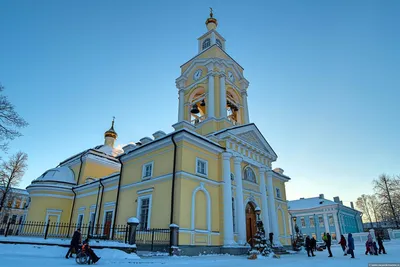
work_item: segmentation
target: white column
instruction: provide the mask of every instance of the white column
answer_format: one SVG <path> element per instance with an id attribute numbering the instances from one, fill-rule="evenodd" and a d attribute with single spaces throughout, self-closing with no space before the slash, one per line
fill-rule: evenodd
<path id="1" fill-rule="evenodd" d="M 260 171 L 260 188 L 262 203 L 262 210 L 261 212 L 263 220 L 264 228 L 265 232 L 268 234 L 270 231 L 269 223 L 268 204 L 266 191 L 265 174 L 265 168 L 260 168 L 259 173 Z"/>
<path id="2" fill-rule="evenodd" d="M 243 188 L 242 181 L 241 166 L 242 158 L 240 157 L 235 157 L 234 160 L 235 184 L 236 182 L 236 199 L 237 207 L 238 213 L 237 211 L 238 223 L 238 243 L 244 245 L 246 242 L 246 230 L 245 209 L 244 205 Z"/>
<path id="3" fill-rule="evenodd" d="M 247 99 L 247 92 L 245 91 L 242 92 L 243 106 L 243 112 L 244 120 L 244 124 L 248 124 L 249 122 L 249 115 Z"/>
<path id="4" fill-rule="evenodd" d="M 225 77 L 225 73 L 221 73 L 219 78 L 220 82 L 220 116 L 221 118 L 225 118 L 227 117 L 226 102 L 227 101 L 226 96 L 226 92 Z"/>
<path id="5" fill-rule="evenodd" d="M 325 212 L 323 215 L 324 220 L 325 232 L 328 233 L 329 233 L 329 225 L 327 215 Z"/>
<path id="6" fill-rule="evenodd" d="M 279 244 L 279 234 L 280 236 L 278 222 L 276 211 L 275 203 L 275 199 L 274 194 L 275 196 L 274 190 L 272 176 L 272 171 L 268 171 L 267 174 L 268 184 L 267 182 L 268 193 L 269 209 L 270 215 L 271 227 L 270 231 L 274 233 L 274 242 L 278 244 Z"/>
<path id="7" fill-rule="evenodd" d="M 179 91 L 179 107 L 178 118 L 178 122 L 180 122 L 184 120 L 185 107 L 184 102 L 185 102 L 184 99 L 184 91 L 185 90 L 181 89 Z"/>
<path id="8" fill-rule="evenodd" d="M 207 108 L 207 118 L 215 118 L 215 108 L 214 110 L 215 105 L 215 101 L 214 99 L 215 95 L 214 82 L 214 78 L 213 74 L 209 74 L 208 79 L 208 101 L 206 102 Z"/>
<path id="9" fill-rule="evenodd" d="M 336 234 L 337 240 L 340 240 L 340 236 L 341 234 L 339 226 L 337 214 L 335 213 L 334 212 L 333 216 L 335 227 Z"/>
<path id="10" fill-rule="evenodd" d="M 216 37 L 214 32 L 212 32 L 211 35 L 211 45 L 214 45 L 216 42 Z"/>
<path id="11" fill-rule="evenodd" d="M 224 181 L 223 190 L 223 200 L 224 206 L 223 204 L 224 217 L 223 222 L 224 220 L 224 245 L 231 245 L 235 244 L 233 230 L 233 225 L 232 202 L 232 190 L 230 174 L 230 159 L 232 155 L 228 152 L 222 152 L 223 162 L 223 177 Z"/>

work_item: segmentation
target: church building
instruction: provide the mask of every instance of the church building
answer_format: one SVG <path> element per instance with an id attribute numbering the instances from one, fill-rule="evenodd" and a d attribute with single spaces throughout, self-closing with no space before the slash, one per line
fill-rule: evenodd
<path id="1" fill-rule="evenodd" d="M 174 131 L 168 134 L 158 131 L 120 149 L 113 148 L 118 135 L 114 128 L 114 120 L 110 129 L 106 131 L 104 144 L 81 152 L 63 161 L 56 167 L 45 172 L 27 187 L 30 199 L 26 221 L 47 221 L 69 223 L 97 223 L 108 225 L 103 234 L 113 236 L 114 225 L 126 224 L 129 217 L 137 217 L 140 222 L 138 229 L 167 228 L 172 224 L 179 225 L 179 247 L 184 251 L 194 250 L 203 251 L 208 247 L 232 249 L 247 247 L 256 230 L 256 211 L 261 209 L 260 218 L 263 222 L 266 233 L 273 233 L 275 242 L 284 245 L 290 245 L 290 219 L 288 213 L 285 185 L 290 179 L 281 168 L 273 168 L 272 164 L 277 160 L 277 155 L 255 124 L 250 121 L 247 99 L 248 82 L 244 76 L 243 69 L 226 51 L 226 41 L 217 30 L 218 22 L 211 13 L 206 22 L 207 32 L 197 39 L 198 53 L 181 66 L 181 74 L 176 80 L 179 98 L 178 121 L 173 125 Z"/>

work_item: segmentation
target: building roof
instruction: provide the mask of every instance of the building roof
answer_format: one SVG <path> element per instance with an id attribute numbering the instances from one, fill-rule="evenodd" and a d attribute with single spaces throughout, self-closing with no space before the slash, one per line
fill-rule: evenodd
<path id="1" fill-rule="evenodd" d="M 299 210 L 312 209 L 326 206 L 335 205 L 339 205 L 333 201 L 317 197 L 312 197 L 314 198 L 309 198 L 296 200 L 290 201 L 288 203 L 288 209 L 292 211 L 293 210 Z"/>
<path id="2" fill-rule="evenodd" d="M 28 194 L 27 190 L 19 188 L 12 187 L 11 190 L 11 192 L 18 194 L 24 195 L 28 195 Z M 1 186 L 0 187 L 0 192 L 5 190 L 5 187 Z"/>

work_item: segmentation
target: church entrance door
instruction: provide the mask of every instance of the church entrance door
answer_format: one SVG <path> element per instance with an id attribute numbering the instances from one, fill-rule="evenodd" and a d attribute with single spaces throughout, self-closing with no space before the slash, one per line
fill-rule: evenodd
<path id="1" fill-rule="evenodd" d="M 256 217 L 255 208 L 254 204 L 253 204 L 249 202 L 246 207 L 246 235 L 247 243 L 249 243 L 253 248 L 254 244 L 254 235 L 255 235 L 257 230 L 256 225 Z"/>

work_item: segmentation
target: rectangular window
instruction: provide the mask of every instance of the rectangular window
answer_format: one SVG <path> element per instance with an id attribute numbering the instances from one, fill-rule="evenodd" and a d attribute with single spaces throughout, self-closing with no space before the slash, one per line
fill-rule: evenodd
<path id="1" fill-rule="evenodd" d="M 11 224 L 15 224 L 17 220 L 17 215 L 13 215 L 11 219 Z"/>
<path id="2" fill-rule="evenodd" d="M 277 198 L 281 198 L 281 196 L 280 189 L 278 188 L 276 188 L 276 196 Z"/>
<path id="3" fill-rule="evenodd" d="M 150 202 L 150 198 L 148 197 L 146 198 L 144 198 L 140 199 L 140 213 L 139 217 L 140 219 L 139 230 L 144 230 L 149 228 L 149 214 Z"/>
<path id="4" fill-rule="evenodd" d="M 208 172 L 208 162 L 204 160 L 200 159 L 197 158 L 196 161 L 196 173 L 199 174 L 207 176 Z"/>
<path id="5" fill-rule="evenodd" d="M 22 224 L 23 220 L 23 217 L 25 216 L 20 216 L 18 224 Z"/>
<path id="6" fill-rule="evenodd" d="M 142 178 L 144 179 L 151 178 L 153 175 L 153 162 L 149 163 L 148 163 L 144 165 L 143 164 L 142 174 Z"/>
<path id="7" fill-rule="evenodd" d="M 113 215 L 113 211 L 106 211 L 105 213 L 104 224 L 103 235 L 107 237 L 109 237 L 111 233 L 112 219 Z"/>
<path id="8" fill-rule="evenodd" d="M 315 224 L 314 217 L 309 217 L 310 225 L 310 227 L 315 227 Z"/>
<path id="9" fill-rule="evenodd" d="M 8 223 L 9 216 L 8 215 L 4 215 L 3 219 L 3 223 Z"/>
<path id="10" fill-rule="evenodd" d="M 320 216 L 318 217 L 319 221 L 319 227 L 324 227 L 324 221 L 322 216 Z"/>
<path id="11" fill-rule="evenodd" d="M 303 229 L 304 227 L 305 229 L 306 225 L 304 217 L 301 217 L 301 225 Z"/>
<path id="12" fill-rule="evenodd" d="M 78 216 L 77 223 L 77 228 L 81 228 L 83 221 L 84 215 L 83 214 L 79 214 Z"/>
<path id="13" fill-rule="evenodd" d="M 329 217 L 329 224 L 330 226 L 334 226 L 334 220 L 333 215 L 329 215 L 328 219 Z"/>

